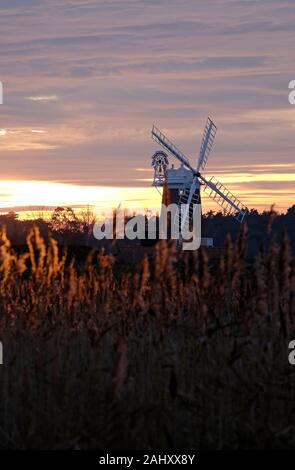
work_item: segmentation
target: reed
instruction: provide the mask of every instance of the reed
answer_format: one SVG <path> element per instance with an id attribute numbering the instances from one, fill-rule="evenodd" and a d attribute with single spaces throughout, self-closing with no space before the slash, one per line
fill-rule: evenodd
<path id="1" fill-rule="evenodd" d="M 135 270 L 118 269 L 118 261 L 103 251 L 90 253 L 83 266 L 69 257 L 52 238 L 46 244 L 35 227 L 27 237 L 27 251 L 20 255 L 16 254 L 3 229 L 0 235 L 0 338 L 3 344 L 4 364 L 0 366 L 0 447 L 18 449 L 39 448 L 85 448 L 192 449 L 225 448 L 294 448 L 295 368 L 288 364 L 288 342 L 295 337 L 295 265 L 289 249 L 287 235 L 280 245 L 271 242 L 267 248 L 263 246 L 253 264 L 245 258 L 247 232 L 244 226 L 235 245 L 228 237 L 222 257 L 213 265 L 203 250 L 179 254 L 171 242 L 159 241 L 152 258 L 145 257 Z"/>

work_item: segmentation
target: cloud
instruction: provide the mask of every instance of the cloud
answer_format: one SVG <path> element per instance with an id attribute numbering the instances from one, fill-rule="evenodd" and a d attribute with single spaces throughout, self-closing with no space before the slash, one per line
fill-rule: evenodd
<path id="1" fill-rule="evenodd" d="M 36 102 L 46 102 L 57 101 L 58 99 L 59 98 L 55 95 L 43 95 L 39 96 L 31 96 L 26 99 Z"/>

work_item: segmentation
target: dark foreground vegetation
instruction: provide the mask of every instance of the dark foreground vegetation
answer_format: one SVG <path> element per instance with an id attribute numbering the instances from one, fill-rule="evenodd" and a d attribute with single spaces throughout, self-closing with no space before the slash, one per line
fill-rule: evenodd
<path id="1" fill-rule="evenodd" d="M 155 246 L 153 256 L 134 267 L 121 266 L 112 256 L 102 252 L 94 252 L 81 263 L 77 263 L 51 238 L 45 243 L 36 228 L 28 235 L 26 251 L 16 255 L 3 229 L 1 236 L 0 257 L 0 339 L 3 343 L 4 363 L 0 368 L 0 447 L 14 449 L 85 449 L 89 448 L 174 449 L 295 448 L 295 367 L 288 363 L 288 344 L 295 336 L 295 268 L 286 234 L 281 241 L 262 244 L 254 263 L 249 264 L 246 258 L 247 237 L 244 225 L 234 245 L 228 237 L 219 261 L 211 266 L 203 249 L 178 255 L 173 245 L 162 241 Z"/>

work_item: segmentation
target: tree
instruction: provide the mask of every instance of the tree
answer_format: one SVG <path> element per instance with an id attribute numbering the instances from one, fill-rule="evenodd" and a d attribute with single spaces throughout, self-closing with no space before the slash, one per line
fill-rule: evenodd
<path id="1" fill-rule="evenodd" d="M 293 217 L 295 217 L 295 205 L 294 205 L 287 210 L 287 215 Z"/>
<path id="2" fill-rule="evenodd" d="M 81 222 L 77 217 L 73 209 L 69 207 L 57 207 L 54 211 L 50 220 L 49 225 L 50 229 L 55 232 L 63 233 L 67 232 L 76 233 L 80 233 L 82 229 Z"/>
<path id="3" fill-rule="evenodd" d="M 87 208 L 80 212 L 79 218 L 81 222 L 81 227 L 84 234 L 87 235 L 90 233 L 97 219 L 95 214 L 89 205 Z"/>

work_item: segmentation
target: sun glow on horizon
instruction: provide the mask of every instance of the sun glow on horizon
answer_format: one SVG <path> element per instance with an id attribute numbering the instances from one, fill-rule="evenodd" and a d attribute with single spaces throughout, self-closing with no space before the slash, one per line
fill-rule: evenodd
<path id="1" fill-rule="evenodd" d="M 161 192 L 150 186 L 151 180 L 146 177 L 145 181 L 149 185 L 142 187 L 87 186 L 56 182 L 46 181 L 14 180 L 0 180 L 0 212 L 4 213 L 12 210 L 20 214 L 20 218 L 27 218 L 29 214 L 52 210 L 57 206 L 70 207 L 76 209 L 90 207 L 97 214 L 101 215 L 120 206 L 133 212 L 139 213 L 147 209 L 153 213 L 159 212 L 161 203 Z M 222 175 L 222 181 L 229 185 L 235 195 L 245 203 L 249 209 L 254 208 L 261 210 L 268 210 L 273 203 L 277 211 L 283 212 L 292 205 L 290 198 L 290 189 L 276 188 L 266 188 L 254 189 L 243 185 L 245 173 Z M 270 176 L 273 182 L 278 181 L 294 181 L 294 173 L 286 173 L 282 175 L 261 175 L 256 175 L 249 181 L 270 181 Z M 210 210 L 219 211 L 219 206 L 202 192 L 202 204 L 204 213 Z M 295 192 L 291 193 L 295 196 Z"/>
<path id="2" fill-rule="evenodd" d="M 5 212 L 12 210 L 19 212 L 33 211 L 35 206 L 39 211 L 41 207 L 48 208 L 52 208 L 60 206 L 81 207 L 91 206 L 94 212 L 101 213 L 114 209 L 120 205 L 127 209 L 137 211 L 141 209 L 146 209 L 155 210 L 160 206 L 161 200 L 161 196 L 153 187 L 135 187 L 131 188 L 123 187 L 97 186 L 84 186 L 45 181 L 32 181 L 2 180 L 0 183 L 0 212 Z"/>

